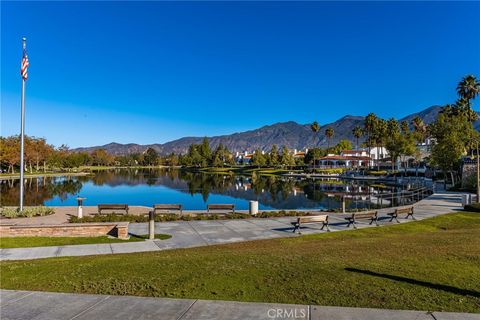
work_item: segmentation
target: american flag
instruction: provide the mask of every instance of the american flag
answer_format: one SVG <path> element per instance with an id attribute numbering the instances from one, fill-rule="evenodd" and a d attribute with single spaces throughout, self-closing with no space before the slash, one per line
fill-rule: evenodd
<path id="1" fill-rule="evenodd" d="M 27 80 L 28 76 L 28 70 L 29 62 L 26 50 L 26 47 L 24 47 L 23 52 L 23 56 L 21 66 L 21 73 L 23 80 Z"/>

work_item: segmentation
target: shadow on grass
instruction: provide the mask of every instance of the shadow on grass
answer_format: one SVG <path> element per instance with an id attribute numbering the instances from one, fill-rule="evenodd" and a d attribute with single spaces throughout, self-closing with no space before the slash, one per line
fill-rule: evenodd
<path id="1" fill-rule="evenodd" d="M 433 289 L 440 290 L 451 293 L 466 296 L 470 296 L 480 298 L 480 292 L 475 291 L 466 289 L 463 289 L 447 285 L 437 284 L 429 282 L 398 276 L 380 273 L 375 272 L 371 271 L 354 268 L 345 268 L 346 271 L 354 272 L 368 275 L 378 277 L 384 278 L 392 280 L 421 286 Z"/>

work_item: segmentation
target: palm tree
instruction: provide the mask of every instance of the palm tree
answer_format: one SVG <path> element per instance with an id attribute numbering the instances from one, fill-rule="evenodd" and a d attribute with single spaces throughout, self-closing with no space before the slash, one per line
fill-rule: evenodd
<path id="1" fill-rule="evenodd" d="M 369 113 L 365 119 L 364 126 L 365 132 L 367 135 L 367 144 L 369 152 L 368 156 L 370 157 L 371 155 L 372 137 L 376 129 L 376 128 L 378 121 L 378 117 L 374 114 L 376 113 Z M 370 162 L 369 165 L 370 167 Z"/>
<path id="2" fill-rule="evenodd" d="M 461 80 L 457 87 L 457 92 L 460 97 L 465 99 L 468 100 L 474 99 L 476 96 L 480 94 L 480 84 L 477 80 L 474 75 L 468 75 Z"/>
<path id="3" fill-rule="evenodd" d="M 379 170 L 380 150 L 380 148 L 384 145 L 386 138 L 388 129 L 387 122 L 387 121 L 381 118 L 378 118 L 375 124 L 374 135 L 375 145 L 376 143 L 377 149 L 377 170 Z M 383 148 L 382 151 L 382 159 L 383 157 Z"/>
<path id="4" fill-rule="evenodd" d="M 422 143 L 425 141 L 427 132 L 427 127 L 424 122 L 422 118 L 420 118 L 417 114 L 412 121 L 412 124 L 414 128 L 415 135 L 417 139 L 417 142 Z"/>
<path id="5" fill-rule="evenodd" d="M 320 126 L 318 122 L 316 121 L 314 121 L 311 125 L 310 127 L 315 136 L 316 135 L 317 135 L 320 130 Z M 316 162 L 315 156 L 315 152 L 316 151 L 312 150 L 313 154 L 313 166 L 315 170 L 315 160 Z"/>
<path id="6" fill-rule="evenodd" d="M 475 99 L 480 93 L 480 84 L 477 80 L 474 75 L 468 75 L 462 79 L 459 83 L 457 87 L 457 93 L 460 98 L 455 104 L 457 108 L 459 114 L 464 116 L 471 122 L 475 121 L 478 117 L 476 113 L 472 110 L 471 105 L 471 100 Z"/>
<path id="7" fill-rule="evenodd" d="M 328 145 L 327 149 L 331 148 L 330 147 L 330 141 L 331 139 L 334 135 L 334 129 L 330 127 L 326 129 L 325 134 L 327 138 L 327 147 Z"/>
<path id="8" fill-rule="evenodd" d="M 362 128 L 363 127 L 357 126 L 356 125 L 352 131 L 353 134 L 356 139 L 356 147 L 357 151 L 359 147 L 359 139 L 363 136 L 364 132 Z"/>

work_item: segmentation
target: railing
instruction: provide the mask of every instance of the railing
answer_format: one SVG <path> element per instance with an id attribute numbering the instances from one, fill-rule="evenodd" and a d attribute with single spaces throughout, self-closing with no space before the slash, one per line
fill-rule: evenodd
<path id="1" fill-rule="evenodd" d="M 342 197 L 344 202 L 347 197 L 357 207 L 352 210 L 369 209 L 376 209 L 408 205 L 413 204 L 427 197 L 433 193 L 432 189 L 427 187 L 420 187 L 415 189 L 403 190 L 398 192 L 384 193 L 379 193 L 377 194 L 373 193 L 366 195 L 357 195 L 354 193 L 346 194 Z M 350 204 L 350 210 L 352 209 Z"/>

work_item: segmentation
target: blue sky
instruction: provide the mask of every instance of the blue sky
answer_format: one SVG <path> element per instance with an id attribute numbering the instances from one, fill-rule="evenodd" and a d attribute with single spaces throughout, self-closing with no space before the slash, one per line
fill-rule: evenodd
<path id="1" fill-rule="evenodd" d="M 19 133 L 21 78 L 19 74 L 22 36 L 26 36 L 30 63 L 26 102 L 26 134 L 45 138 L 54 145 L 67 144 L 71 147 L 97 145 L 112 142 L 160 143 L 185 136 L 207 136 L 232 133 L 282 121 L 294 120 L 300 123 L 309 123 L 316 120 L 323 124 L 333 121 L 346 114 L 364 115 L 372 111 L 383 117 L 401 117 L 433 105 L 454 102 L 456 83 L 466 74 L 480 75 L 480 2 L 405 2 L 309 2 L 299 3 L 277 2 L 77 2 L 7 2 L 1 1 L 1 135 L 10 135 Z"/>

